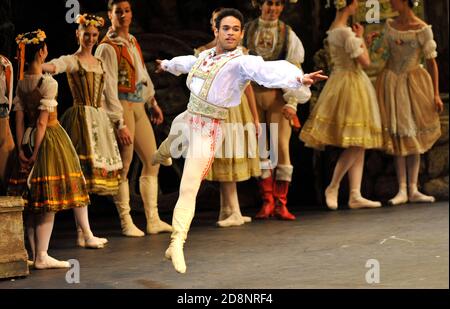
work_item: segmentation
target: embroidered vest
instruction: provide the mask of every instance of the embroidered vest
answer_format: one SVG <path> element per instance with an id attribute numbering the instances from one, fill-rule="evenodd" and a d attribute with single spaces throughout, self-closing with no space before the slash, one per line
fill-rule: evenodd
<path id="1" fill-rule="evenodd" d="M 225 55 L 220 59 L 207 71 L 201 70 L 201 66 L 207 57 L 212 55 L 216 51 L 213 49 L 203 57 L 199 58 L 188 75 L 187 82 L 188 88 L 194 77 L 204 80 L 202 87 L 198 95 L 196 95 L 191 92 L 191 94 L 188 106 L 188 110 L 193 113 L 202 115 L 216 119 L 226 119 L 228 116 L 228 109 L 223 107 L 217 106 L 208 102 L 207 98 L 213 82 L 221 69 L 231 60 L 243 55 L 242 51 L 238 49 L 229 55 Z"/>
<path id="2" fill-rule="evenodd" d="M 278 23 L 278 38 L 277 43 L 272 54 L 268 57 L 264 57 L 264 61 L 268 61 L 285 60 L 287 56 L 287 46 L 289 38 L 290 27 L 283 22 L 279 20 Z M 255 19 L 244 26 L 245 32 L 243 42 L 244 46 L 248 49 L 250 54 L 254 55 L 258 55 L 256 51 L 256 39 L 257 31 L 259 27 L 259 19 Z"/>
<path id="3" fill-rule="evenodd" d="M 118 68 L 118 91 L 121 93 L 135 93 L 137 89 L 136 88 L 136 70 L 131 56 L 126 46 L 117 44 L 115 43 L 106 35 L 100 44 L 107 44 L 113 47 L 115 51 L 117 56 Z M 134 43 L 140 55 L 143 64 L 145 67 L 145 62 L 143 56 L 140 46 L 135 38 L 132 38 L 133 42 Z"/>

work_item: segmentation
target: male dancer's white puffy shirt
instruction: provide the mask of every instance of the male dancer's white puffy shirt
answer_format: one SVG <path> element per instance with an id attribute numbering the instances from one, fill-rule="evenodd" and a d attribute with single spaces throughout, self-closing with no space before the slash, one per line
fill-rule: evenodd
<path id="1" fill-rule="evenodd" d="M 231 60 L 222 67 L 213 82 L 207 98 L 208 103 L 218 106 L 227 108 L 236 106 L 240 104 L 242 94 L 249 81 L 253 81 L 267 88 L 288 88 L 297 89 L 301 88 L 309 91 L 309 88 L 302 85 L 296 78 L 303 78 L 303 72 L 294 65 L 286 61 L 264 61 L 262 57 L 246 55 L 243 55 Z M 176 57 L 171 60 L 163 60 L 161 64 L 163 70 L 167 71 L 177 76 L 189 73 L 198 59 L 194 56 L 182 56 Z M 193 77 L 191 84 L 187 84 L 187 86 L 193 94 L 198 95 L 205 81 L 201 78 Z M 199 55 L 199 58 L 204 58 L 206 54 L 211 52 L 211 50 L 206 50 Z M 201 69 L 206 69 L 202 66 Z"/>
<path id="2" fill-rule="evenodd" d="M 279 20 L 273 21 L 265 21 L 260 18 L 258 22 L 259 26 L 256 31 L 255 38 L 256 53 L 263 57 L 267 54 L 271 56 L 279 40 L 278 24 Z M 292 29 L 289 28 L 286 59 L 289 62 L 299 67 L 304 62 L 305 54 L 304 46 L 299 38 Z M 293 89 L 283 89 L 285 102 L 291 101 L 293 104 L 298 103 L 302 104 L 308 102 L 311 96 L 310 89 L 299 92 Z M 269 45 L 264 49 L 258 42 L 266 42 L 263 36 L 268 32 L 270 33 L 271 40 L 268 41 Z"/>
<path id="3" fill-rule="evenodd" d="M 108 44 L 100 44 L 95 52 L 95 56 L 100 58 L 103 62 L 103 68 L 106 74 L 105 85 L 105 95 L 106 103 L 104 107 L 113 123 L 120 121 L 122 127 L 124 122 L 123 117 L 123 108 L 119 99 L 118 84 L 118 66 L 117 55 L 113 47 Z M 128 50 L 132 59 L 136 74 L 136 84 L 141 83 L 148 84 L 144 89 L 143 98 L 147 101 L 152 98 L 155 94 L 154 86 L 146 68 L 142 63 L 141 57 L 137 48 L 134 44 L 130 43 L 136 38 L 133 35 L 129 34 L 130 39 L 129 41 L 121 37 L 110 38 L 114 43 L 125 46 Z"/>

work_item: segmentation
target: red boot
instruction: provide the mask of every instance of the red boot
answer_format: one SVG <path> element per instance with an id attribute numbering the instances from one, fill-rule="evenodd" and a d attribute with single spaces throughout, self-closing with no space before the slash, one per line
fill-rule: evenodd
<path id="1" fill-rule="evenodd" d="M 273 194 L 275 199 L 275 208 L 274 213 L 277 218 L 284 220 L 294 220 L 297 218 L 291 213 L 290 213 L 286 206 L 287 202 L 287 197 L 289 186 L 290 183 L 286 181 L 276 180 L 274 184 Z"/>
<path id="2" fill-rule="evenodd" d="M 260 190 L 262 197 L 263 201 L 263 205 L 260 211 L 256 214 L 255 218 L 258 219 L 266 219 L 274 215 L 274 209 L 275 207 L 273 193 L 273 177 L 271 174 L 270 177 L 260 180 L 259 183 Z"/>

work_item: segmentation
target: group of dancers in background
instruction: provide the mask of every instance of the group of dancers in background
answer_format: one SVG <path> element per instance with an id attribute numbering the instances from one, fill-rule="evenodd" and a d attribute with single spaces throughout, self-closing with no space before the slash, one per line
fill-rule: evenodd
<path id="1" fill-rule="evenodd" d="M 441 134 L 439 114 L 445 108 L 439 95 L 436 45 L 431 27 L 413 14 L 414 0 L 390 0 L 392 8 L 399 13 L 398 17 L 388 20 L 381 36 L 388 51 L 387 62 L 374 87 L 363 69 L 371 64 L 368 49 L 374 35 L 364 37 L 364 28 L 358 24 L 348 27 L 348 20 L 358 9 L 358 0 L 335 0 L 336 16 L 327 34 L 333 67 L 329 78 L 319 71 L 305 75 L 301 69 L 305 54 L 301 41 L 291 28 L 279 19 L 286 1 L 253 1 L 261 12 L 260 17 L 247 23 L 237 9 L 221 8 L 213 12 L 211 24 L 215 37 L 213 41 L 195 50 L 195 55 L 176 57 L 170 60 L 157 60 L 157 73 L 166 71 L 175 75 L 188 74 L 187 85 L 191 93 L 186 111 L 176 117 L 166 140 L 157 148 L 152 126 L 164 122 L 163 113 L 156 100 L 154 86 L 147 71 L 139 43 L 129 31 L 132 20 L 132 8 L 129 0 L 109 0 L 108 16 L 112 24 L 105 37 L 100 40 L 100 29 L 106 25 L 103 18 L 88 14 L 78 16 L 76 34 L 80 48 L 74 53 L 46 62 L 48 53 L 45 32 L 41 30 L 17 35 L 19 70 L 19 80 L 13 100 L 13 71 L 10 61 L 2 56 L 0 68 L 0 170 L 1 182 L 8 195 L 23 197 L 27 202 L 26 229 L 31 250 L 30 265 L 37 269 L 68 268 L 70 263 L 52 258 L 48 253 L 55 215 L 59 211 L 73 209 L 77 228 L 77 243 L 80 247 L 103 248 L 109 240 L 93 236 L 88 217 L 89 194 L 112 195 L 119 215 L 123 235 L 132 237 L 171 232 L 171 243 L 165 254 L 179 273 L 187 272 L 183 248 L 194 215 L 197 192 L 203 179 L 220 182 L 220 212 L 217 224 L 222 227 L 238 226 L 253 220 L 240 212 L 236 183 L 257 176 L 263 203 L 255 218 L 266 219 L 273 216 L 285 220 L 295 220 L 295 216 L 287 209 L 287 197 L 293 171 L 289 155 L 289 140 L 293 129 L 301 127 L 296 114 L 298 105 L 307 102 L 311 95 L 309 88 L 314 83 L 328 79 L 300 134 L 307 147 L 323 150 L 327 146 L 344 148 L 335 167 L 332 179 L 324 193 L 327 206 L 334 210 L 338 208 L 339 186 L 345 174 L 349 176 L 349 208 L 380 208 L 382 203 L 364 198 L 361 194 L 365 149 L 378 149 L 394 156 L 398 182 L 398 194 L 388 201 L 392 206 L 411 202 L 433 202 L 435 198 L 421 193 L 418 188 L 420 156 L 431 148 Z M 233 144 L 255 145 L 249 142 L 249 134 L 261 134 L 260 122 L 278 125 L 278 166 L 251 156 L 214 158 L 225 142 L 225 124 L 239 123 L 253 129 L 244 136 L 232 136 Z M 185 164 L 171 226 L 162 221 L 158 213 L 158 174 L 160 165 L 171 166 L 174 143 L 181 138 L 187 144 Z M 145 232 L 136 227 L 130 215 L 130 195 L 127 175 L 135 151 L 143 164 L 139 185 L 147 222 Z M 56 98 L 58 85 L 52 75 L 66 73 L 74 104 L 58 119 Z M 15 144 L 9 126 L 9 111 L 15 112 Z M 147 116 L 145 104 L 152 108 L 151 117 Z M 426 69 L 420 64 L 423 57 L 426 61 Z"/>

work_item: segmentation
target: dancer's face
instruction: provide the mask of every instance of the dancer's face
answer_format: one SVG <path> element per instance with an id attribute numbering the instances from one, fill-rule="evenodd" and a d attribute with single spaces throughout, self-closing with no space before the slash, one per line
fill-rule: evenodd
<path id="1" fill-rule="evenodd" d="M 264 20 L 269 21 L 273 21 L 278 20 L 284 8 L 284 6 L 283 1 L 275 1 L 269 0 L 271 1 L 265 1 L 261 7 L 261 18 Z"/>
<path id="2" fill-rule="evenodd" d="M 218 43 L 222 49 L 226 51 L 229 50 L 234 50 L 238 45 L 242 39 L 243 35 L 242 26 L 240 20 L 232 16 L 227 16 L 221 20 L 220 27 L 215 33 L 218 40 Z"/>
<path id="3" fill-rule="evenodd" d="M 128 1 L 124 1 L 114 5 L 111 12 L 110 10 L 108 13 L 109 17 L 114 28 L 124 28 L 122 27 L 129 28 L 130 26 L 132 21 L 132 17 L 133 17 L 130 3 Z"/>
<path id="4" fill-rule="evenodd" d="M 94 26 L 90 26 L 86 28 L 81 28 L 77 30 L 77 36 L 80 44 L 83 48 L 92 49 L 97 42 L 98 42 L 99 36 L 99 30 Z"/>

